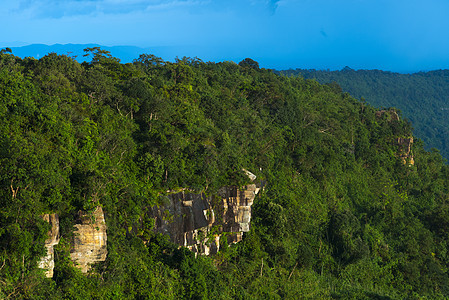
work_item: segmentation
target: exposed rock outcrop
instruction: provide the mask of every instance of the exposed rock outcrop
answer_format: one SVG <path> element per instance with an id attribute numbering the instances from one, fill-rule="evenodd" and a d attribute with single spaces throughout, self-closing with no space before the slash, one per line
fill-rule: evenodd
<path id="1" fill-rule="evenodd" d="M 40 262 L 38 263 L 38 267 L 44 269 L 47 278 L 53 278 L 54 262 L 54 246 L 58 244 L 60 239 L 59 234 L 59 219 L 57 214 L 45 214 L 41 217 L 49 223 L 51 227 L 48 233 L 48 238 L 45 242 L 45 246 L 47 251 L 47 255 L 41 258 Z"/>
<path id="2" fill-rule="evenodd" d="M 254 184 L 244 186 L 241 190 L 235 186 L 225 187 L 219 190 L 219 194 L 223 202 L 223 212 L 218 207 L 217 209 L 221 212 L 223 232 L 231 232 L 236 234 L 230 236 L 232 242 L 237 242 L 241 240 L 243 233 L 249 231 L 251 216 L 251 207 L 256 196 L 260 189 Z M 229 243 L 229 236 L 228 241 Z"/>
<path id="3" fill-rule="evenodd" d="M 195 193 L 185 190 L 167 195 L 163 200 L 164 204 L 159 206 L 154 207 L 150 210 L 150 214 L 155 220 L 155 231 L 160 233 L 170 235 L 171 241 L 179 245 L 187 247 L 194 252 L 207 255 L 218 253 L 220 245 L 219 241 L 223 233 L 226 233 L 227 243 L 235 243 L 241 241 L 243 233 L 249 231 L 251 216 L 251 206 L 257 193 L 261 190 L 255 184 L 250 184 L 240 188 L 233 186 L 222 187 L 218 192 L 218 196 L 207 196 L 203 193 Z M 248 172 L 251 180 L 256 180 L 255 176 Z"/>
<path id="4" fill-rule="evenodd" d="M 77 267 L 84 273 L 88 272 L 91 264 L 97 262 L 105 260 L 107 255 L 107 242 L 106 225 L 103 211 L 101 207 L 97 207 L 94 212 L 90 213 L 80 212 L 78 223 L 73 227 L 75 227 L 73 243 L 70 255 L 72 260 L 76 263 Z"/>
<path id="5" fill-rule="evenodd" d="M 153 207 L 150 211 L 150 215 L 155 218 L 155 230 L 160 233 L 165 234 L 170 236 L 172 242 L 189 248 L 193 251 L 198 252 L 206 252 L 204 240 L 212 227 L 215 220 L 214 212 L 211 207 L 210 202 L 203 193 L 197 194 L 185 190 L 167 195 L 164 200 L 165 204 L 158 207 Z"/>
<path id="6" fill-rule="evenodd" d="M 410 138 L 398 138 L 397 137 L 396 142 L 399 147 L 399 155 L 404 164 L 414 165 L 414 158 L 412 154 L 412 150 L 411 150 L 413 142 L 413 137 L 408 137 Z"/>
<path id="7" fill-rule="evenodd" d="M 410 166 L 414 165 L 414 159 L 411 148 L 413 143 L 413 137 L 404 138 L 400 137 L 395 139 L 395 143 L 398 147 L 398 155 L 401 159 L 404 164 L 408 164 Z M 387 110 L 382 110 L 376 111 L 376 117 L 380 119 L 384 117 L 384 115 L 389 122 L 398 122 L 400 119 L 398 114 L 395 109 L 391 109 Z"/>
<path id="8" fill-rule="evenodd" d="M 376 111 L 375 115 L 376 115 L 377 118 L 381 118 L 385 115 L 388 121 L 392 122 L 393 121 L 399 121 L 399 116 L 395 109 L 391 109 L 389 110 L 382 110 Z"/>
<path id="9" fill-rule="evenodd" d="M 185 189 L 164 196 L 162 205 L 150 209 L 150 214 L 155 220 L 155 231 L 169 235 L 172 241 L 178 245 L 187 247 L 193 252 L 207 255 L 217 253 L 220 246 L 220 238 L 226 233 L 227 244 L 238 242 L 242 240 L 243 233 L 249 231 L 251 216 L 251 207 L 261 187 L 253 183 L 242 187 L 230 186 L 220 188 L 216 196 L 207 196 L 203 193 L 195 193 Z M 74 236 L 70 256 L 80 270 L 84 273 L 89 271 L 91 264 L 105 260 L 107 256 L 107 228 L 102 208 L 98 207 L 91 213 L 79 211 L 77 223 L 74 227 Z M 53 246 L 59 243 L 59 220 L 57 214 L 46 214 L 42 218 L 50 223 L 51 227 L 45 245 L 47 249 L 47 254 L 39 263 L 39 267 L 45 269 L 47 277 L 53 277 L 54 261 L 54 253 Z M 256 178 L 252 173 L 245 171 L 253 182 Z"/>

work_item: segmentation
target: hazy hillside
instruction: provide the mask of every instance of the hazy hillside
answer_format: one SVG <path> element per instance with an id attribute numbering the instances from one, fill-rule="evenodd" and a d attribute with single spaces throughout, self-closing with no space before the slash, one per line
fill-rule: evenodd
<path id="1" fill-rule="evenodd" d="M 404 116 L 411 121 L 416 135 L 423 140 L 429 149 L 433 147 L 439 149 L 445 158 L 449 160 L 449 70 L 441 70 L 408 74 L 403 74 L 373 70 L 360 70 L 356 71 L 349 68 L 338 71 L 300 70 L 302 69 L 282 71 L 282 73 L 290 75 L 300 75 L 305 78 L 314 79 L 321 83 L 330 83 L 335 82 L 341 86 L 344 91 L 348 92 L 358 99 L 363 98 L 369 103 L 377 107 L 395 107 L 401 110 Z"/>
<path id="2" fill-rule="evenodd" d="M 6 53 L 0 53 L 0 268 L 0 298 L 13 299 L 418 299 L 441 299 L 449 295 L 449 168 L 437 152 L 426 152 L 421 141 L 413 137 L 410 125 L 393 110 L 381 111 L 344 93 L 335 85 L 324 85 L 298 77 L 278 76 L 249 58 L 240 62 L 206 63 L 198 59 L 184 58 L 171 63 L 149 54 L 142 55 L 131 64 L 123 64 L 103 49 L 89 49 L 90 61 L 81 64 L 67 56 L 51 54 L 40 59 L 22 58 Z M 233 186 L 235 191 L 249 181 L 242 169 L 250 170 L 267 183 L 254 200 L 251 210 L 250 230 L 239 243 L 229 246 L 226 234 L 219 236 L 220 251 L 216 255 L 196 257 L 190 250 L 168 241 L 168 237 L 155 232 L 156 221 L 148 212 L 155 206 L 164 207 L 171 191 L 187 191 L 218 199 L 221 186 Z M 87 227 L 94 234 L 107 227 L 107 255 L 104 261 L 95 264 L 89 274 L 82 274 L 71 257 L 73 244 L 80 241 L 79 222 L 96 223 L 102 216 L 103 211 L 105 224 Z M 45 244 L 53 227 L 42 217 L 50 214 L 59 215 L 60 241 L 54 248 L 54 275 L 49 279 L 37 265 L 46 254 Z M 218 225 L 211 234 L 200 238 L 216 238 L 224 229 Z M 160 212 L 168 223 L 178 217 L 167 211 Z"/>

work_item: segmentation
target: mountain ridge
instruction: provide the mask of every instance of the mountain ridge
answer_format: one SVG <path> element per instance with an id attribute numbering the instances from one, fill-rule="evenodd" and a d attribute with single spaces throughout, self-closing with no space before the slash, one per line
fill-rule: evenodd
<path id="1" fill-rule="evenodd" d="M 124 63 L 130 63 L 135 59 L 139 58 L 139 54 L 153 53 L 166 59 L 173 59 L 176 53 L 179 49 L 177 47 L 169 46 L 164 46 L 148 47 L 144 48 L 136 46 L 125 45 L 107 46 L 93 43 L 81 44 L 67 43 L 69 44 L 61 44 L 57 43 L 52 45 L 42 44 L 31 44 L 22 46 L 8 47 L 12 50 L 12 54 L 16 55 L 22 58 L 29 57 L 33 57 L 37 59 L 41 58 L 46 55 L 53 52 L 62 55 L 70 56 L 80 62 L 87 61 L 83 56 L 85 54 L 83 50 L 86 48 L 99 47 L 104 50 L 110 51 L 111 55 L 119 59 Z"/>
<path id="2" fill-rule="evenodd" d="M 290 76 L 295 76 L 299 75 L 307 79 L 314 79 L 323 84 L 337 83 L 344 91 L 348 92 L 355 97 L 380 108 L 396 107 L 402 112 L 403 116 L 410 120 L 415 130 L 415 134 L 425 142 L 427 149 L 434 148 L 438 149 L 446 159 L 449 159 L 449 117 L 446 112 L 449 107 L 447 103 L 449 96 L 449 70 L 444 69 L 407 74 L 378 70 L 354 70 L 347 67 L 339 71 L 332 71 L 308 69 L 301 69 L 280 71 L 278 72 Z"/>

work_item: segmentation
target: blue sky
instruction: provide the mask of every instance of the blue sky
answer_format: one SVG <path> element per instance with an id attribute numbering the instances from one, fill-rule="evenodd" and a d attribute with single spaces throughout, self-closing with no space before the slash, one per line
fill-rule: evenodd
<path id="1" fill-rule="evenodd" d="M 280 69 L 295 68 L 340 69 L 347 65 L 355 69 L 381 69 L 403 72 L 449 68 L 449 1 L 445 0 L 247 0 L 67 0 L 17 0 L 3 2 L 0 6 L 0 47 L 11 47 L 37 43 L 47 44 L 94 43 L 108 46 L 121 45 L 131 45 L 147 48 L 164 46 L 174 48 L 179 56 L 197 56 L 206 61 L 232 60 L 237 62 L 249 56 L 259 62 L 262 67 Z"/>

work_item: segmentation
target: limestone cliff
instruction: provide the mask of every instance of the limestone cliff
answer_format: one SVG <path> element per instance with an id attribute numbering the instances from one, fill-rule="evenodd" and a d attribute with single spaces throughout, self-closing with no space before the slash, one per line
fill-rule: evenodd
<path id="1" fill-rule="evenodd" d="M 185 190 L 169 194 L 163 199 L 166 202 L 162 205 L 154 207 L 150 210 L 150 216 L 155 219 L 155 231 L 160 233 L 169 235 L 171 240 L 178 245 L 187 247 L 194 252 L 207 255 L 217 253 L 220 245 L 219 241 L 221 236 L 226 232 L 227 242 L 231 243 L 239 242 L 242 238 L 243 232 L 249 231 L 251 216 L 251 209 L 254 199 L 260 188 L 254 184 L 250 184 L 241 188 L 234 186 L 229 186 L 221 188 L 216 196 L 207 196 L 203 193 L 195 193 Z M 255 181 L 255 176 L 250 173 L 252 175 L 251 179 Z"/>
<path id="2" fill-rule="evenodd" d="M 388 110 L 382 110 L 376 111 L 375 115 L 376 115 L 377 118 L 381 118 L 384 116 L 386 116 L 387 120 L 391 122 L 395 121 L 399 121 L 400 119 L 398 114 L 395 109 L 392 109 Z"/>
<path id="3" fill-rule="evenodd" d="M 47 255 L 41 258 L 40 262 L 38 264 L 39 268 L 41 268 L 45 270 L 46 277 L 51 278 L 53 277 L 54 263 L 54 246 L 59 243 L 59 219 L 57 214 L 45 214 L 41 217 L 49 223 L 51 228 L 48 233 L 48 238 L 45 242 L 45 246 L 47 251 Z"/>
<path id="4" fill-rule="evenodd" d="M 155 230 L 160 233 L 169 235 L 173 243 L 187 247 L 196 252 L 203 252 L 208 250 L 203 249 L 204 246 L 200 237 L 201 236 L 205 237 L 210 230 L 215 220 L 214 212 L 211 207 L 209 199 L 202 193 L 198 194 L 183 190 L 179 192 L 170 194 L 166 196 L 164 205 L 154 207 L 150 210 L 150 214 L 155 220 Z"/>
<path id="5" fill-rule="evenodd" d="M 106 241 L 107 243 L 106 226 L 103 211 L 101 207 L 97 207 L 93 213 L 79 212 L 77 223 L 74 227 L 74 238 L 72 242 L 71 253 L 71 258 L 84 274 L 89 270 L 92 263 L 106 260 L 107 252 Z M 39 268 L 44 269 L 47 277 L 52 279 L 54 267 L 54 246 L 59 243 L 59 218 L 57 214 L 45 214 L 41 217 L 50 224 L 51 228 L 48 234 L 48 238 L 45 242 L 45 246 L 47 250 L 47 255 L 43 257 L 38 264 Z"/>
<path id="6" fill-rule="evenodd" d="M 101 207 L 97 207 L 94 212 L 90 213 L 83 212 L 79 212 L 79 219 L 77 220 L 78 224 L 75 225 L 74 237 L 70 256 L 77 266 L 84 273 L 88 272 L 91 264 L 97 262 L 105 260 L 107 255 L 107 242 L 106 225 L 103 211 Z"/>
<path id="7" fill-rule="evenodd" d="M 412 154 L 412 150 L 411 150 L 413 142 L 413 137 L 408 137 L 410 138 L 398 138 L 397 137 L 396 142 L 399 147 L 399 155 L 404 164 L 414 165 L 414 158 Z"/>
<path id="8" fill-rule="evenodd" d="M 395 141 L 395 145 L 398 146 L 398 152 L 397 154 L 401 159 L 404 164 L 408 164 L 410 166 L 414 165 L 414 158 L 412 154 L 413 137 L 409 137 L 405 138 L 401 137 L 397 137 Z M 390 122 L 398 122 L 400 119 L 398 114 L 394 108 L 389 110 L 380 110 L 376 112 L 376 117 L 379 119 L 384 117 Z"/>
<path id="9" fill-rule="evenodd" d="M 194 252 L 207 255 L 219 252 L 220 238 L 226 232 L 227 244 L 241 241 L 243 233 L 249 231 L 251 216 L 251 207 L 260 187 L 253 183 L 242 187 L 230 186 L 220 188 L 216 196 L 207 196 L 203 193 L 195 193 L 186 189 L 166 195 L 163 200 L 164 204 L 152 208 L 149 213 L 155 220 L 155 231 L 169 235 L 172 241 L 178 245 L 187 247 Z M 74 227 L 74 236 L 70 253 L 71 258 L 84 274 L 88 272 L 92 263 L 106 260 L 107 253 L 107 228 L 102 207 L 97 207 L 94 212 L 88 213 L 80 211 Z M 53 277 L 54 261 L 54 253 L 53 246 L 59 243 L 59 220 L 57 214 L 46 214 L 42 218 L 50 223 L 51 227 L 45 245 L 47 249 L 47 254 L 39 263 L 39 267 L 45 269 L 47 277 Z M 256 179 L 254 175 L 246 171 L 252 182 Z"/>

